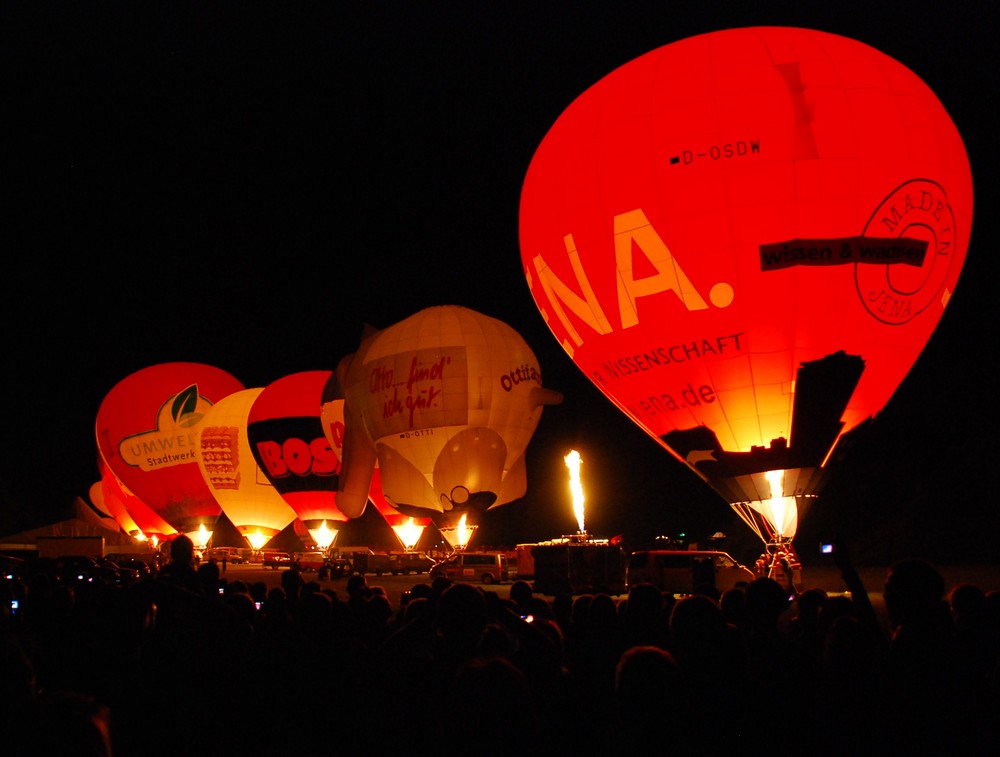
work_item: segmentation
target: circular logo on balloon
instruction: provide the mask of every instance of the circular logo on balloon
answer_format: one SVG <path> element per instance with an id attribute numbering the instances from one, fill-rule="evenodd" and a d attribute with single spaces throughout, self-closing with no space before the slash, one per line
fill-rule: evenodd
<path id="1" fill-rule="evenodd" d="M 878 320 L 889 325 L 905 324 L 929 306 L 940 295 L 948 299 L 950 291 L 941 291 L 955 258 L 956 220 L 943 188 L 932 180 L 920 179 L 906 182 L 885 198 L 870 218 L 863 233 L 864 239 L 902 239 L 924 241 L 928 246 L 921 265 L 894 265 L 893 255 L 896 249 L 891 245 L 882 245 L 870 251 L 872 263 L 858 263 L 855 267 L 855 280 L 859 297 L 870 314 Z"/>

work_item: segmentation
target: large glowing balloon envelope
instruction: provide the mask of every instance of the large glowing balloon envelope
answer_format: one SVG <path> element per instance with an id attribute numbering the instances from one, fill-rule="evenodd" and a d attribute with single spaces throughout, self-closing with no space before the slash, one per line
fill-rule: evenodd
<path id="1" fill-rule="evenodd" d="M 960 134 L 939 100 L 921 79 L 901 63 L 858 41 L 809 29 L 766 27 L 725 30 L 688 38 L 649 52 L 608 74 L 573 101 L 544 137 L 526 173 L 520 204 L 520 246 L 529 288 L 548 326 L 578 367 L 630 418 L 706 480 L 769 542 L 794 536 L 797 506 L 818 493 L 832 448 L 843 434 L 877 414 L 914 363 L 953 295 L 968 247 L 974 195 L 969 163 Z"/>
<path id="2" fill-rule="evenodd" d="M 503 322 L 460 306 L 438 306 L 425 309 L 365 339 L 358 352 L 342 361 L 337 371 L 346 396 L 345 416 L 344 469 L 341 485 L 342 496 L 349 491 L 368 492 L 373 461 L 376 457 L 385 498 L 401 513 L 424 516 L 470 510 L 481 512 L 524 496 L 527 486 L 524 455 L 545 405 L 562 401 L 560 393 L 542 388 L 542 374 L 535 356 L 519 334 Z M 358 476 L 364 485 L 351 489 L 352 476 Z"/>
<path id="3" fill-rule="evenodd" d="M 203 479 L 197 462 L 198 454 L 195 436 L 206 413 L 213 403 L 243 388 L 238 380 L 221 369 L 198 363 L 175 362 L 155 365 L 133 373 L 114 386 L 101 403 L 96 420 L 97 443 L 102 457 L 115 476 L 148 507 L 179 532 L 192 534 L 202 526 L 210 528 L 222 511 Z"/>
<path id="4" fill-rule="evenodd" d="M 295 373 L 278 379 L 264 388 L 250 408 L 247 430 L 251 450 L 257 463 L 267 478 L 304 524 L 320 547 L 327 547 L 335 537 L 338 524 L 348 519 L 337 507 L 337 487 L 341 464 L 340 454 L 335 450 L 325 434 L 321 412 L 323 391 L 333 373 L 331 369 Z"/>
<path id="5" fill-rule="evenodd" d="M 251 408 L 262 392 L 263 388 L 252 388 L 239 391 L 221 399 L 208 409 L 196 435 L 199 447 L 198 464 L 204 480 L 225 514 L 238 530 L 256 550 L 295 520 L 295 512 L 282 497 L 259 467 L 252 452 L 247 430 L 247 419 Z"/>

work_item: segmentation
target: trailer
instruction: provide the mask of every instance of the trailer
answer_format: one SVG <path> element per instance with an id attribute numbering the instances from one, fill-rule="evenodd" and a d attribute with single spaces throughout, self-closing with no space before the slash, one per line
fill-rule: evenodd
<path id="1" fill-rule="evenodd" d="M 359 550 L 341 555 L 351 561 L 354 572 L 365 574 L 372 573 L 379 577 L 385 574 L 400 575 L 428 573 L 435 562 L 424 554 L 409 552 L 375 552 Z"/>
<path id="2" fill-rule="evenodd" d="M 543 595 L 601 593 L 620 595 L 626 592 L 625 573 L 626 555 L 620 546 L 610 544 L 605 540 L 595 540 L 584 537 L 566 537 L 562 539 L 537 544 L 531 549 L 534 562 L 534 591 Z"/>

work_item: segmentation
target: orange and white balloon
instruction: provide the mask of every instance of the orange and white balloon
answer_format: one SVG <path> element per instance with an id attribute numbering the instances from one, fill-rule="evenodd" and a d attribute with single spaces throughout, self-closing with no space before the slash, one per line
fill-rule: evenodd
<path id="1" fill-rule="evenodd" d="M 199 448 L 198 463 L 203 479 L 222 510 L 251 546 L 258 549 L 296 519 L 296 514 L 260 469 L 253 454 L 247 431 L 247 420 L 251 407 L 262 392 L 263 388 L 253 388 L 235 392 L 220 400 L 207 410 L 196 434 L 196 442 Z"/>
<path id="2" fill-rule="evenodd" d="M 341 483 L 341 508 L 350 515 L 364 508 L 375 458 L 386 500 L 401 513 L 423 516 L 469 510 L 483 511 L 524 496 L 527 485 L 524 456 L 545 404 L 559 403 L 561 394 L 542 387 L 542 373 L 536 357 L 520 335 L 503 322 L 460 306 L 438 306 L 425 309 L 365 339 L 358 352 L 342 361 L 337 373 L 346 397 L 345 415 L 344 470 Z M 354 476 L 362 481 L 356 488 L 351 487 Z"/>

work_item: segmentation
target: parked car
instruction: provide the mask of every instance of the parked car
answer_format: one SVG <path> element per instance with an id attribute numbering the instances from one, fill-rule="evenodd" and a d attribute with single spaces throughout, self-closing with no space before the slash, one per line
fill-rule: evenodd
<path id="1" fill-rule="evenodd" d="M 292 567 L 292 559 L 290 554 L 285 552 L 267 551 L 262 554 L 262 567 L 271 569 L 288 568 Z"/>
<path id="2" fill-rule="evenodd" d="M 110 584 L 115 584 L 119 582 L 117 568 L 103 565 L 96 558 L 83 555 L 68 555 L 54 558 L 54 570 L 59 582 L 70 584 L 79 583 L 90 583 L 96 581 L 103 581 Z"/>
<path id="3" fill-rule="evenodd" d="M 151 575 L 151 571 L 150 564 L 146 561 L 137 557 L 129 555 L 125 553 L 112 553 L 107 555 L 107 558 L 116 563 L 119 567 L 132 569 L 136 571 L 140 580 Z"/>
<path id="4" fill-rule="evenodd" d="M 733 588 L 745 587 L 754 580 L 755 574 L 727 553 L 718 551 L 676 550 L 641 550 L 632 553 L 628 559 L 626 571 L 626 586 L 630 587 L 640 583 L 652 583 L 662 591 L 674 594 L 695 594 L 702 586 L 712 586 L 721 593 Z"/>
<path id="5" fill-rule="evenodd" d="M 99 565 L 103 568 L 111 571 L 111 579 L 116 585 L 123 586 L 129 586 L 139 582 L 141 576 L 139 570 L 130 566 L 125 566 L 112 560 L 107 557 L 95 558 Z"/>
<path id="6" fill-rule="evenodd" d="M 353 567 L 350 561 L 344 558 L 332 558 L 327 561 L 327 567 L 330 579 L 349 576 L 353 573 Z"/>
<path id="7" fill-rule="evenodd" d="M 294 566 L 303 572 L 312 571 L 318 571 L 323 565 L 326 559 L 322 552 L 309 552 L 305 553 L 297 553 L 292 561 Z"/>
<path id="8" fill-rule="evenodd" d="M 17 578 L 24 578 L 26 574 L 25 560 L 21 558 L 0 554 L 0 578 L 10 580 Z"/>
<path id="9" fill-rule="evenodd" d="M 434 564 L 430 571 L 430 577 L 444 576 L 454 581 L 477 582 L 489 584 L 509 581 L 509 564 L 506 554 L 494 552 L 456 552 L 444 560 Z"/>
<path id="10" fill-rule="evenodd" d="M 208 561 L 213 559 L 221 565 L 224 561 L 228 564 L 242 564 L 244 560 L 238 547 L 214 547 L 209 549 L 205 550 L 203 560 Z"/>

